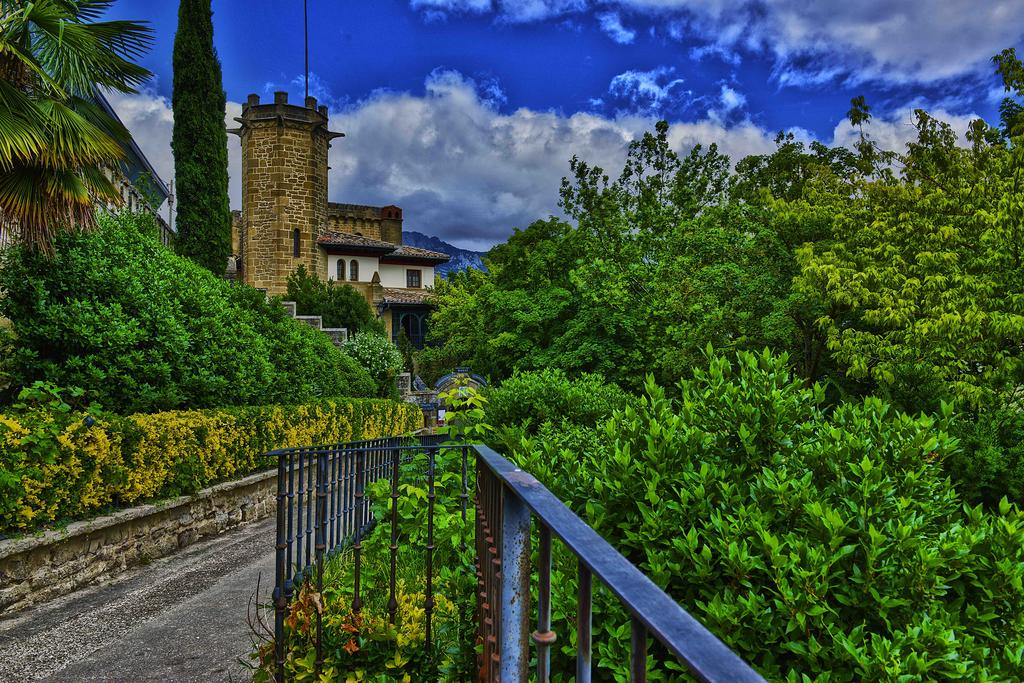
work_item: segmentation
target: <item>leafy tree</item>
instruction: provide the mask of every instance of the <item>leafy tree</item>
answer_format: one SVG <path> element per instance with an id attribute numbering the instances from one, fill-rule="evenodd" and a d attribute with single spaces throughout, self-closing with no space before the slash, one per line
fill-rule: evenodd
<path id="1" fill-rule="evenodd" d="M 819 315 L 817 326 L 827 343 L 837 382 L 850 394 L 881 394 L 908 411 L 937 411 L 947 402 L 955 404 L 957 420 L 950 427 L 964 447 L 946 461 L 947 469 L 967 499 L 995 505 L 1007 493 L 1019 501 L 1024 494 L 1024 454 L 1020 449 L 1022 396 L 1024 389 L 1024 197 L 1018 179 L 1024 166 L 1024 149 L 1009 97 L 1004 104 L 1001 130 L 979 120 L 970 123 L 965 147 L 951 128 L 922 111 L 916 112 L 917 139 L 899 156 L 874 155 L 897 168 L 853 179 L 841 192 L 829 187 L 790 209 L 826 220 L 831 239 L 798 249 L 801 270 L 795 288 Z M 1024 94 L 1023 70 L 1011 49 L 994 59 L 1008 91 Z"/>
<path id="2" fill-rule="evenodd" d="M 860 171 L 856 157 L 852 151 L 843 147 L 831 148 L 817 141 L 810 143 L 809 149 L 791 133 L 779 132 L 775 139 L 776 149 L 772 154 L 747 156 L 736 164 L 736 174 L 730 180 L 730 194 L 733 199 L 751 204 L 764 204 L 769 198 L 779 200 L 797 200 L 802 197 L 806 186 L 824 169 L 841 178 Z M 862 122 L 858 115 L 857 126 Z"/>
<path id="3" fill-rule="evenodd" d="M 415 348 L 404 328 L 399 331 L 395 344 L 402 356 L 403 360 L 402 370 L 410 373 L 415 371 Z"/>
<path id="4" fill-rule="evenodd" d="M 576 226 L 556 219 L 535 222 L 487 255 L 488 274 L 473 274 L 438 288 L 438 308 L 433 320 L 433 339 L 442 346 L 428 355 L 466 363 L 498 380 L 517 370 L 558 368 L 570 373 L 597 372 L 625 387 L 640 388 L 644 374 L 653 370 L 659 378 L 675 377 L 676 369 L 699 363 L 708 342 L 722 349 L 779 348 L 807 351 L 806 372 L 813 374 L 820 363 L 820 336 L 806 307 L 791 296 L 791 279 L 799 271 L 792 250 L 810 236 L 817 236 L 821 226 L 799 214 L 779 220 L 770 208 L 728 201 L 729 163 L 714 147 L 697 147 L 681 157 L 669 147 L 667 123 L 631 144 L 622 173 L 612 182 L 604 171 L 575 158 L 570 162 L 572 177 L 562 180 L 562 205 Z"/>
<path id="5" fill-rule="evenodd" d="M 384 334 L 383 324 L 377 319 L 365 297 L 350 285 L 333 281 L 325 281 L 310 272 L 301 264 L 287 280 L 287 299 L 296 302 L 298 315 L 321 315 L 325 327 L 342 328 L 348 329 L 351 335 L 360 332 L 374 332 Z"/>
<path id="6" fill-rule="evenodd" d="M 214 48 L 211 0 L 181 0 L 173 54 L 173 85 L 172 104 L 174 119 L 172 138 L 178 199 L 176 248 L 178 253 L 193 259 L 218 276 L 223 274 L 231 251 L 231 223 L 228 193 L 227 135 L 225 125 L 226 96 L 223 89 L 220 63 Z"/>
<path id="7" fill-rule="evenodd" d="M 1001 101 L 1000 110 L 1002 127 L 1001 134 L 1007 139 L 1018 136 L 1024 135 L 1024 106 L 1014 98 L 1024 97 L 1024 66 L 1017 56 L 1014 48 L 1007 48 L 998 55 L 994 56 L 992 61 L 997 66 L 997 72 L 1002 78 L 1005 91 L 1011 93 L 1014 97 L 1006 97 Z"/>
<path id="8" fill-rule="evenodd" d="M 917 111 L 918 138 L 902 158 L 902 178 L 897 181 L 867 179 L 859 184 L 857 193 L 833 205 L 833 241 L 824 247 L 809 245 L 798 251 L 802 271 L 798 284 L 803 292 L 820 298 L 829 310 L 820 322 L 833 355 L 850 377 L 862 380 L 912 409 L 934 409 L 941 398 L 952 398 L 976 408 L 987 404 L 1000 393 L 1023 385 L 1024 378 L 1024 193 L 1016 182 L 1024 165 L 1024 149 L 988 144 L 985 127 L 972 126 L 969 148 L 960 147 L 951 127 Z"/>
<path id="9" fill-rule="evenodd" d="M 133 62 L 149 47 L 151 30 L 139 21 L 98 21 L 113 2 L 109 0 L 13 0 L 0 5 L 0 228 L 15 233 L 26 246 L 49 253 L 58 230 L 63 227 L 91 228 L 95 225 L 93 201 L 120 203 L 120 196 L 103 171 L 124 157 L 123 143 L 129 139 L 128 131 L 99 107 L 95 99 L 102 87 L 130 94 L 152 74 Z"/>

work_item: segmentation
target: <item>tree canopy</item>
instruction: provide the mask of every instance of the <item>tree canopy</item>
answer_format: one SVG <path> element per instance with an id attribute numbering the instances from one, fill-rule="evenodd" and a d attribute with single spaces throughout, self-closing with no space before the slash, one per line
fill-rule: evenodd
<path id="1" fill-rule="evenodd" d="M 173 87 L 172 104 L 174 119 L 172 138 L 178 199 L 176 248 L 179 254 L 187 256 L 217 275 L 224 274 L 231 251 L 231 221 L 228 191 L 227 135 L 225 124 L 226 97 L 222 83 L 221 67 L 214 47 L 211 0 L 181 0 L 173 54 Z"/>
<path id="2" fill-rule="evenodd" d="M 781 132 L 774 153 L 741 159 L 735 166 L 712 145 L 680 153 L 670 147 L 665 121 L 631 144 L 618 178 L 574 156 L 560 190 L 566 219 L 539 220 L 492 249 L 486 259 L 489 273 L 469 272 L 440 285 L 432 330 L 433 347 L 420 356 L 433 364 L 465 364 L 499 382 L 518 371 L 555 367 L 571 374 L 597 372 L 626 389 L 638 390 L 647 372 L 667 387 L 704 365 L 707 346 L 722 352 L 769 349 L 790 358 L 792 372 L 808 386 L 820 381 L 833 402 L 875 394 L 911 413 L 954 407 L 963 450 L 949 460 L 951 469 L 976 476 L 964 478 L 971 498 L 994 500 L 1007 491 L 1024 493 L 1024 468 L 1018 438 L 1024 431 L 1021 409 L 1024 392 L 1024 196 L 1021 184 L 1024 156 L 1024 68 L 1011 49 L 993 59 L 1008 94 L 998 127 L 977 119 L 963 136 L 922 110 L 915 113 L 916 138 L 901 150 L 882 149 L 870 135 L 871 108 L 861 96 L 853 99 L 847 116 L 858 133 L 852 148 L 807 145 Z"/>

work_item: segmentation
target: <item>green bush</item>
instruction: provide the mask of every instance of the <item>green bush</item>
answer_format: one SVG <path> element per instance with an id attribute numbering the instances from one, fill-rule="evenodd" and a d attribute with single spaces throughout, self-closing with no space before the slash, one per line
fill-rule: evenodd
<path id="1" fill-rule="evenodd" d="M 493 426 L 520 426 L 526 423 L 531 432 L 547 421 L 592 427 L 612 414 L 614 410 L 624 407 L 629 400 L 629 395 L 617 386 L 605 382 L 601 375 L 584 373 L 573 379 L 557 368 L 518 373 L 487 393 L 486 421 Z"/>
<path id="2" fill-rule="evenodd" d="M 108 415 L 76 405 L 82 397 L 41 384 L 22 392 L 20 400 L 5 414 L 0 413 L 0 531 L 26 530 L 63 520 L 81 517 L 112 507 L 134 504 L 148 499 L 190 494 L 219 481 L 231 479 L 274 465 L 262 455 L 274 449 L 392 436 L 410 432 L 422 425 L 422 413 L 412 404 L 366 399 L 321 400 L 305 404 L 246 407 L 141 414 L 124 417 Z"/>
<path id="3" fill-rule="evenodd" d="M 321 315 L 325 327 L 347 329 L 351 335 L 360 332 L 375 332 L 383 334 L 385 330 L 382 322 L 376 318 L 366 298 L 350 285 L 331 280 L 325 281 L 309 271 L 301 264 L 287 280 L 287 300 L 295 301 L 298 315 Z"/>
<path id="4" fill-rule="evenodd" d="M 320 397 L 374 395 L 373 384 L 365 371 L 339 350 L 323 334 L 289 318 L 280 306 L 265 302 L 262 293 L 243 285 L 233 285 L 169 251 L 150 235 L 152 217 L 137 214 L 100 215 L 100 229 L 89 233 L 64 233 L 58 238 L 53 258 L 23 249 L 7 250 L 0 272 L 0 315 L 10 319 L 15 340 L 12 352 L 0 360 L 0 375 L 10 378 L 9 394 L 40 379 L 64 386 L 79 386 L 107 409 L 127 413 L 174 409 L 300 402 Z"/>
<path id="5" fill-rule="evenodd" d="M 709 369 L 680 384 L 680 398 L 673 400 L 651 382 L 644 402 L 617 412 L 603 425 L 599 443 L 585 432 L 560 443 L 545 435 L 526 441 L 517 464 L 535 473 L 606 538 L 770 681 L 1021 680 L 1024 658 L 1024 513 L 1004 500 L 993 513 L 963 505 L 941 465 L 958 447 L 947 431 L 949 415 L 908 417 L 875 397 L 825 410 L 822 389 L 793 378 L 786 357 L 740 353 L 735 363 L 713 357 Z M 599 667 L 623 681 L 629 634 L 625 618 L 604 595 L 595 598 L 595 658 Z M 553 604 L 571 604 L 576 589 L 572 569 L 556 560 Z M 556 616 L 555 632 L 573 632 L 572 614 Z M 552 657 L 553 662 L 571 662 L 572 642 L 561 641 L 564 657 Z M 659 680 L 683 680 L 665 661 Z M 562 666 L 553 680 L 570 680 L 571 671 Z"/>
<path id="6" fill-rule="evenodd" d="M 973 503 L 981 502 L 990 508 L 996 507 L 1003 495 L 1019 504 L 1024 502 L 1024 412 L 1016 399 L 1006 405 L 971 415 L 958 416 L 951 426 L 952 433 L 959 439 L 961 448 L 944 462 L 946 470 L 964 499 Z"/>
<path id="7" fill-rule="evenodd" d="M 376 396 L 383 397 L 398 398 L 398 392 L 395 380 L 397 373 L 401 371 L 403 360 L 401 352 L 385 335 L 372 332 L 361 332 L 347 340 L 342 346 L 342 351 L 367 370 L 376 387 Z"/>

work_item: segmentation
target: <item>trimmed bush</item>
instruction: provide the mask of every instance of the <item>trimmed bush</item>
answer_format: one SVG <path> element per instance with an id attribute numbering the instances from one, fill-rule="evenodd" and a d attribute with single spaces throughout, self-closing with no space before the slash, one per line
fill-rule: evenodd
<path id="1" fill-rule="evenodd" d="M 487 393 L 486 421 L 493 426 L 520 426 L 527 422 L 532 432 L 548 421 L 560 424 L 570 424 L 592 427 L 612 414 L 614 410 L 625 407 L 630 400 L 630 396 L 616 385 L 606 382 L 601 375 L 585 373 L 571 379 L 560 369 L 546 369 L 538 371 L 520 372 Z"/>
<path id="2" fill-rule="evenodd" d="M 79 386 L 107 409 L 123 414 L 175 409 L 306 402 L 316 398 L 375 395 L 374 383 L 361 367 L 332 344 L 326 335 L 288 317 L 282 307 L 266 302 L 262 294 L 246 285 L 233 285 L 190 261 L 173 254 L 155 239 L 151 216 L 124 214 L 115 217 L 100 215 L 100 229 L 90 233 L 62 233 L 52 259 L 24 249 L 9 249 L 0 268 L 0 316 L 11 319 L 15 340 L 12 353 L 0 360 L 0 376 L 11 380 L 10 394 L 41 379 L 62 386 Z"/>
<path id="3" fill-rule="evenodd" d="M 214 483 L 236 478 L 274 465 L 262 455 L 272 449 L 385 437 L 407 433 L 422 426 L 422 413 L 412 404 L 366 399 L 326 399 L 299 405 L 279 405 L 139 414 L 126 417 L 98 415 L 46 405 L 0 415 L 0 531 L 27 530 L 59 521 L 82 517 L 112 507 L 132 505 L 144 500 L 190 494 Z"/>

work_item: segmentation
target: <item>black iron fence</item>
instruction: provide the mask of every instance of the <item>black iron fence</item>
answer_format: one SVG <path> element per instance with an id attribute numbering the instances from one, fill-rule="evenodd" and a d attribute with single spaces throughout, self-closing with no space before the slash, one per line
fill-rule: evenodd
<path id="1" fill-rule="evenodd" d="M 425 635 L 428 651 L 432 646 L 435 481 L 440 467 L 457 468 L 462 477 L 459 498 L 442 504 L 461 506 L 462 521 L 467 524 L 471 474 L 475 474 L 475 523 L 479 681 L 527 682 L 532 642 L 536 648 L 536 681 L 549 682 L 551 648 L 557 637 L 551 630 L 551 545 L 555 537 L 578 558 L 576 682 L 589 683 L 592 671 L 591 612 L 594 577 L 601 581 L 628 611 L 631 621 L 630 681 L 646 682 L 648 640 L 653 638 L 679 659 L 698 680 L 710 682 L 763 683 L 762 678 L 527 472 L 521 470 L 487 446 L 446 443 L 443 436 L 393 438 L 337 445 L 281 450 L 267 454 L 277 458 L 277 533 L 274 599 L 276 681 L 285 682 L 284 624 L 288 606 L 300 582 L 315 581 L 318 592 L 323 590 L 323 567 L 325 559 L 347 547 L 353 553 L 353 613 L 361 610 L 361 541 L 376 523 L 365 491 L 373 481 L 390 480 L 390 564 L 388 612 L 393 624 L 397 608 L 396 581 L 399 544 L 398 507 L 401 465 L 420 453 L 426 454 L 427 505 L 425 563 Z M 531 533 L 534 518 L 538 527 L 538 547 L 536 627 L 531 633 Z M 315 632 L 317 678 L 322 667 L 322 615 L 317 610 Z M 470 472 L 469 457 L 475 458 L 475 471 Z"/>

